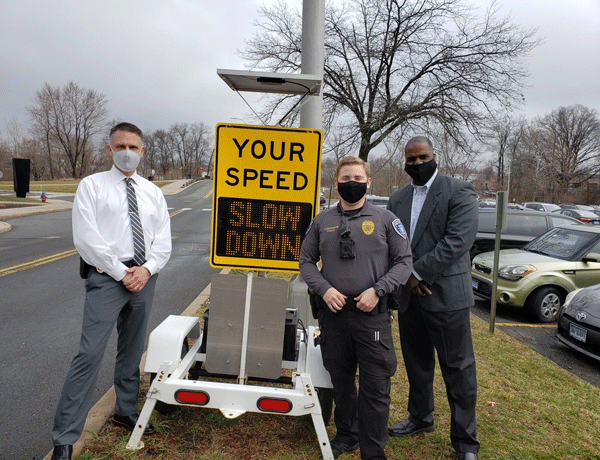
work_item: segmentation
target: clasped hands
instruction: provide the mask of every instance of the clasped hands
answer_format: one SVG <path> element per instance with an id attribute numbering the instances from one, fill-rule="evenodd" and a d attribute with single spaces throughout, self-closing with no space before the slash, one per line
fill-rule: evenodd
<path id="1" fill-rule="evenodd" d="M 127 273 L 122 280 L 123 285 L 132 292 L 136 293 L 141 291 L 149 280 L 151 275 L 148 269 L 144 267 L 135 266 L 127 269 Z"/>
<path id="2" fill-rule="evenodd" d="M 354 297 L 357 309 L 364 312 L 371 312 L 377 305 L 379 301 L 379 298 L 376 294 L 374 288 L 371 287 L 364 291 L 356 297 Z M 346 303 L 347 296 L 340 293 L 336 288 L 330 287 L 323 296 L 323 299 L 329 308 L 333 313 L 337 313 L 338 311 L 342 310 Z"/>

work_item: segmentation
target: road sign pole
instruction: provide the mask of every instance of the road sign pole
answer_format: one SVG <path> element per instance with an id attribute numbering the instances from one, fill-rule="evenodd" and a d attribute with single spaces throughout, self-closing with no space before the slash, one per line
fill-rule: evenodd
<path id="1" fill-rule="evenodd" d="M 489 331 L 494 334 L 496 313 L 496 295 L 498 275 L 499 254 L 501 239 L 501 230 L 506 227 L 507 201 L 507 192 L 501 191 L 497 193 L 496 208 L 496 228 L 494 256 L 492 271 L 492 290 L 490 310 L 490 324 Z"/>

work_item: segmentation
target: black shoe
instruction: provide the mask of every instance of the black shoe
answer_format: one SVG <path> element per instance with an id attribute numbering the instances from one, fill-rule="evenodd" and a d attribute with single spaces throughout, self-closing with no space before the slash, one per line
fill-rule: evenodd
<path id="1" fill-rule="evenodd" d="M 461 460 L 477 460 L 478 456 L 476 453 L 468 452 L 459 452 L 458 455 L 458 459 Z"/>
<path id="2" fill-rule="evenodd" d="M 53 454 L 51 458 L 51 460 L 71 460 L 72 458 L 72 445 L 56 445 L 58 446 L 54 446 Z"/>
<path id="3" fill-rule="evenodd" d="M 407 419 L 402 422 L 393 425 L 389 427 L 388 432 L 390 436 L 400 437 L 411 436 L 421 432 L 431 432 L 435 430 L 434 424 L 417 424 L 413 423 L 410 419 Z"/>
<path id="4" fill-rule="evenodd" d="M 112 420 L 115 424 L 119 425 L 124 426 L 133 431 L 136 425 L 139 416 L 138 414 L 134 414 L 127 416 L 122 416 L 115 413 L 113 416 Z M 155 429 L 149 422 L 145 427 L 143 435 L 146 435 L 154 433 Z"/>
<path id="5" fill-rule="evenodd" d="M 347 442 L 337 440 L 334 438 L 330 443 L 334 459 L 338 458 L 342 454 L 346 452 L 350 452 L 355 450 L 359 448 L 359 443 L 357 442 L 350 444 L 345 443 Z"/>

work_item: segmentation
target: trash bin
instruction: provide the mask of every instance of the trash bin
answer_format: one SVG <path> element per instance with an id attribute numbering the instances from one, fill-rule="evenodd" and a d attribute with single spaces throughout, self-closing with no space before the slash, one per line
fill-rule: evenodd
<path id="1" fill-rule="evenodd" d="M 31 190 L 29 189 L 30 183 L 30 159 L 24 159 L 12 158 L 13 173 L 14 191 L 16 192 L 16 196 L 21 198 L 25 198 L 27 193 Z"/>

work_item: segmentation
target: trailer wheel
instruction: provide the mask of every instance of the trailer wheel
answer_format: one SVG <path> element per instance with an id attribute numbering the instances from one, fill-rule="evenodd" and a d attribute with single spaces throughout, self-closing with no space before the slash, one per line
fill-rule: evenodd
<path id="1" fill-rule="evenodd" d="M 178 409 L 179 405 L 172 405 L 159 400 L 156 402 L 155 409 L 156 411 L 162 414 L 169 414 L 173 412 Z M 183 342 L 182 346 L 181 359 L 188 353 L 189 349 L 188 341 L 187 336 Z M 157 373 L 150 373 L 150 382 L 153 382 L 157 375 Z"/>
<path id="2" fill-rule="evenodd" d="M 333 406 L 333 394 L 331 388 L 321 387 L 316 387 L 315 390 L 317 391 L 319 402 L 321 407 L 322 415 L 325 426 L 329 424 L 331 418 Z"/>

